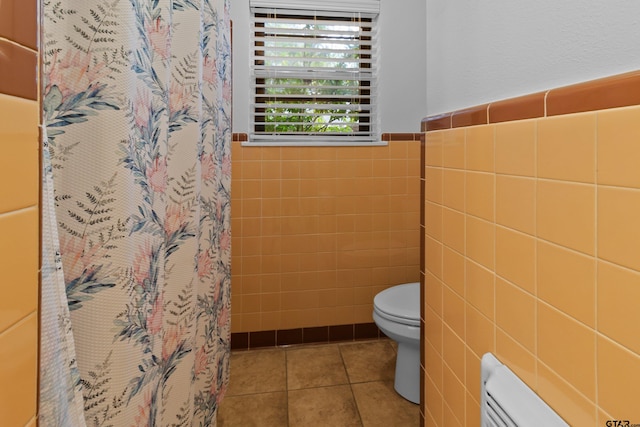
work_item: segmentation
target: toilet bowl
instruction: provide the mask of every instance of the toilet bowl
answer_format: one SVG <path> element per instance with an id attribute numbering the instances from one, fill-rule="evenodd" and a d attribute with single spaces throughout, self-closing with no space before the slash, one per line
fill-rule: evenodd
<path id="1" fill-rule="evenodd" d="M 420 403 L 420 283 L 407 283 L 386 289 L 375 296 L 374 303 L 373 319 L 380 330 L 387 336 L 398 343 L 394 388 L 402 397 L 416 404 Z"/>

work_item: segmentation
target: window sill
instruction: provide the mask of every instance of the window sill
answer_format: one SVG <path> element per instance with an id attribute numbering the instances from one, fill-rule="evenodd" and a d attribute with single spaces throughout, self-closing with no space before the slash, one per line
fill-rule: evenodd
<path id="1" fill-rule="evenodd" d="M 339 147 L 344 146 L 346 147 L 361 146 L 365 147 L 370 146 L 388 146 L 388 141 L 376 141 L 364 142 L 358 141 L 354 142 L 342 141 L 338 142 L 322 141 L 290 141 L 276 142 L 254 141 L 242 141 L 241 145 L 245 147 Z"/>

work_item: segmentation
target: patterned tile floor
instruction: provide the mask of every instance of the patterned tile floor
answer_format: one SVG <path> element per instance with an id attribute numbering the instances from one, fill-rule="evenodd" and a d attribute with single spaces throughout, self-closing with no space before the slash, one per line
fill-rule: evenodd
<path id="1" fill-rule="evenodd" d="M 419 425 L 419 406 L 411 403 L 401 397 L 394 391 L 393 382 L 396 353 L 394 341 L 384 340 L 353 342 L 323 345 L 307 345 L 233 352 L 231 358 L 231 375 L 229 389 L 221 405 L 218 416 L 218 427 L 248 427 L 253 426 L 276 427 L 337 427 L 360 426 L 366 427 L 383 426 L 413 427 Z"/>

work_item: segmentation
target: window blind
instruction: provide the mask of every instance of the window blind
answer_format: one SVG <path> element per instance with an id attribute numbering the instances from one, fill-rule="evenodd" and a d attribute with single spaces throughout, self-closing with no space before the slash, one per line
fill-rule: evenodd
<path id="1" fill-rule="evenodd" d="M 253 96 L 250 141 L 261 143 L 370 143 L 378 140 L 376 65 L 377 51 L 376 40 L 375 13 L 345 10 L 349 4 L 340 3 L 343 10 L 300 10 L 300 1 L 296 10 L 273 8 L 274 5 L 288 3 L 281 0 L 252 0 L 252 41 L 253 48 L 251 85 Z M 371 0 L 361 0 L 361 5 L 377 3 Z"/>
<path id="2" fill-rule="evenodd" d="M 255 8 L 288 10 L 325 11 L 342 12 L 378 14 L 380 10 L 380 0 L 301 0 L 250 0 L 250 7 Z"/>

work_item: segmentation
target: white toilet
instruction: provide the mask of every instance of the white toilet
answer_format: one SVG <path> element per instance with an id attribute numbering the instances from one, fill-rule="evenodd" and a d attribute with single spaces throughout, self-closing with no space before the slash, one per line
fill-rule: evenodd
<path id="1" fill-rule="evenodd" d="M 377 294 L 374 299 L 373 319 L 378 327 L 384 334 L 398 343 L 395 377 L 395 390 L 406 399 L 419 405 L 420 399 L 420 283 L 409 283 L 391 287 Z"/>

